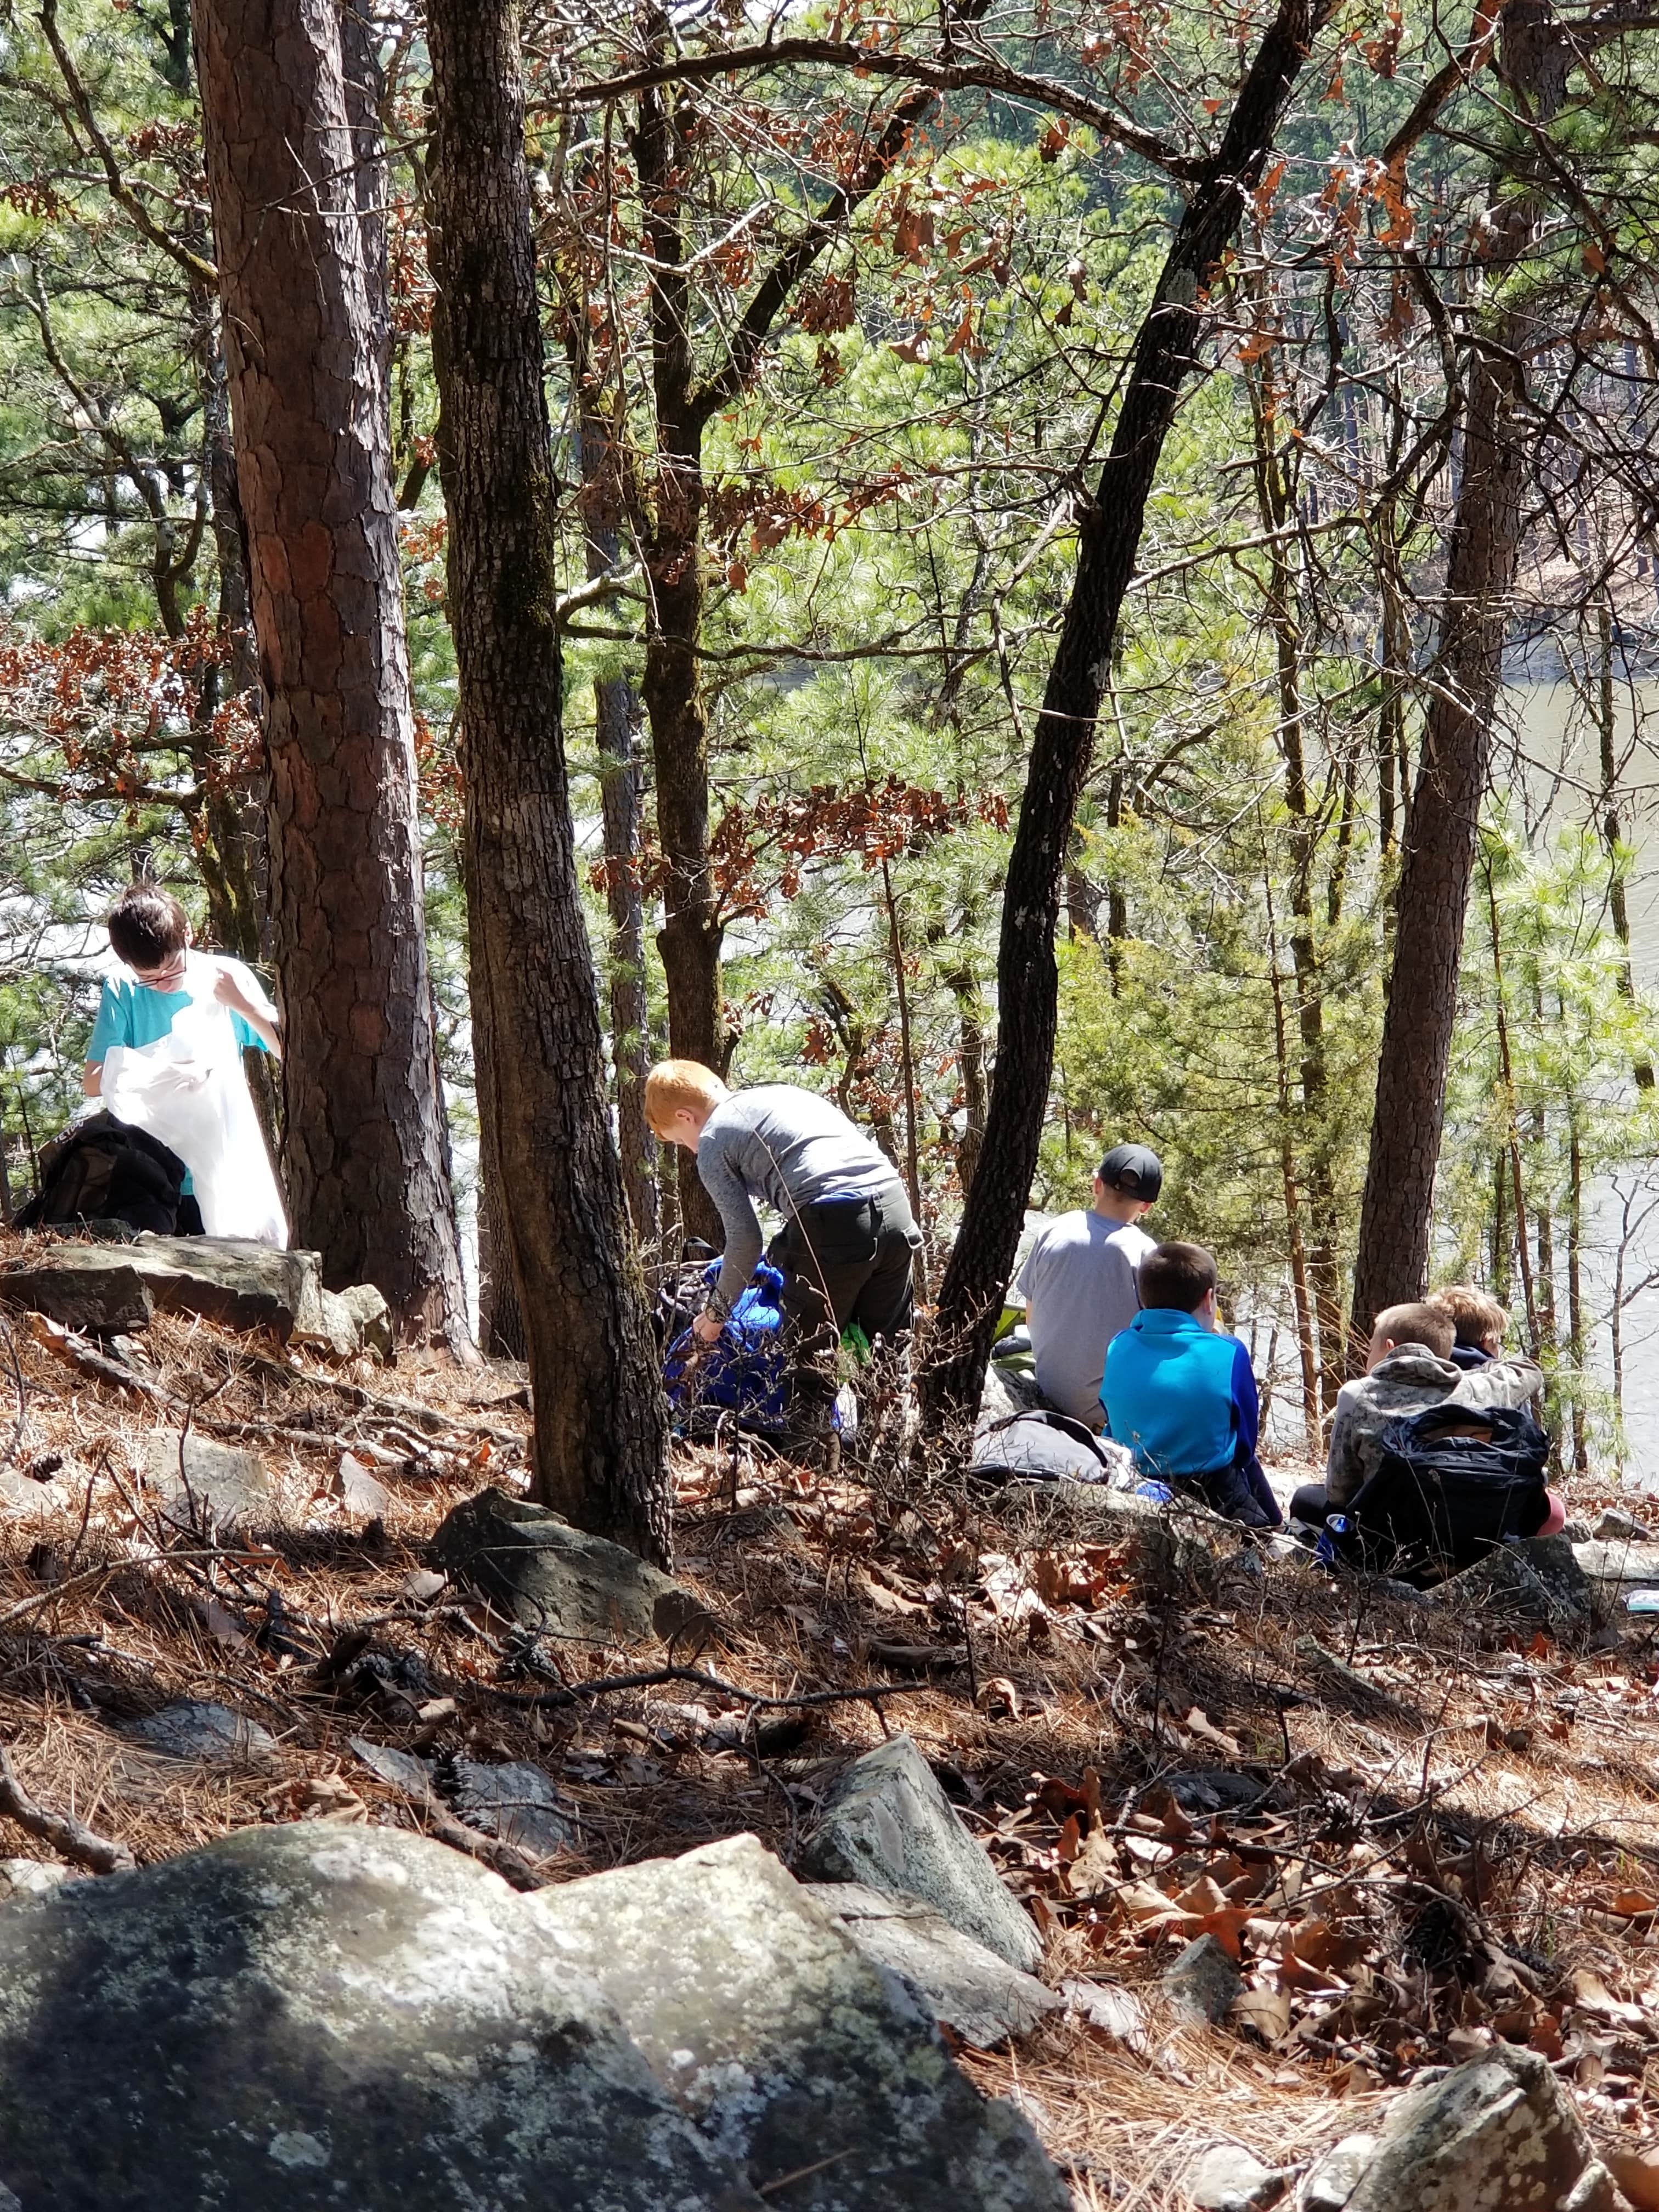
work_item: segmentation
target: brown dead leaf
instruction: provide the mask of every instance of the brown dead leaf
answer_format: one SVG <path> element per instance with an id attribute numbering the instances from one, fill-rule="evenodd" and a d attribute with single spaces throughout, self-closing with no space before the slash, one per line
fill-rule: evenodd
<path id="1" fill-rule="evenodd" d="M 1644 2025 L 1644 2015 L 1640 2006 L 1614 1998 L 1593 1971 L 1583 1967 L 1572 1973 L 1571 1983 L 1575 2007 L 1597 2018 L 1626 2027 L 1639 2027 Z"/>
<path id="2" fill-rule="evenodd" d="M 1634 1918 L 1650 1917 L 1659 1911 L 1659 1898 L 1645 1891 L 1636 1889 L 1624 1889 L 1617 1893 L 1612 1900 L 1610 1908 L 1613 1913 L 1625 1917 Z"/>
<path id="3" fill-rule="evenodd" d="M 1252 1917 L 1249 1909 L 1224 1904 L 1220 1908 L 1202 1916 L 1194 1933 L 1212 1935 L 1231 1958 L 1237 1961 L 1243 1955 L 1241 1938 Z"/>
<path id="4" fill-rule="evenodd" d="M 1224 1911 L 1228 1901 L 1222 1889 L 1207 1874 L 1200 1876 L 1174 1899 L 1176 1905 L 1182 1911 L 1202 1916 Z"/>
<path id="5" fill-rule="evenodd" d="M 1083 1840 L 1067 1868 L 1067 1877 L 1073 1895 L 1084 1899 L 1115 1886 L 1121 1876 L 1119 1856 L 1109 1838 L 1097 1827 Z"/>
<path id="6" fill-rule="evenodd" d="M 1016 1686 L 1007 1677 L 992 1677 L 981 1686 L 979 1702 L 985 1711 L 994 1717 L 1005 1717 L 1017 1720 L 1022 1710 L 1022 1701 Z"/>
<path id="7" fill-rule="evenodd" d="M 1601 2155 L 1616 2184 L 1638 2212 L 1659 2212 L 1659 2145 L 1650 2144 L 1635 2148 L 1603 2148 Z"/>
<path id="8" fill-rule="evenodd" d="M 1265 2045 L 1273 2045 L 1290 2032 L 1292 1999 L 1288 1990 L 1247 1989 L 1237 2001 L 1232 2018 L 1240 2025 L 1253 2030 Z"/>
<path id="9" fill-rule="evenodd" d="M 1091 1809 L 1086 1791 L 1077 1788 L 1057 1778 L 1037 1775 L 1033 1778 L 1037 1785 L 1031 1802 L 1058 1820 L 1064 1821 L 1070 1816 Z M 1097 1789 L 1095 1802 L 1097 1808 Z"/>
<path id="10" fill-rule="evenodd" d="M 1149 1926 L 1187 1917 L 1171 1899 L 1148 1882 L 1136 1881 L 1121 1886 L 1116 1892 L 1113 1901 L 1119 1912 L 1136 1926 Z"/>
<path id="11" fill-rule="evenodd" d="M 1168 1788 L 1159 1787 L 1146 1793 L 1141 1802 L 1141 1812 L 1154 1822 L 1154 1832 L 1170 1842 L 1185 1843 L 1196 1838 L 1200 1832 Z"/>

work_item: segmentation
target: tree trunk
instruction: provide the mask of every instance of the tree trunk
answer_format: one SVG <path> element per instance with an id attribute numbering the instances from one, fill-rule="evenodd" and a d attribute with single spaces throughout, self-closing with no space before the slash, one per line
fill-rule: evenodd
<path id="1" fill-rule="evenodd" d="M 1530 445 L 1523 368 L 1537 309 L 1505 307 L 1471 341 L 1461 470 L 1450 537 L 1435 677 L 1403 843 L 1393 964 L 1390 969 L 1352 1306 L 1351 1366 L 1358 1370 L 1374 1314 L 1389 1304 L 1419 1296 L 1426 1279 L 1431 1222 L 1468 902 L 1520 539 L 1522 490 Z M 1571 53 L 1547 0 L 1509 0 L 1502 13 L 1501 71 L 1510 94 L 1541 121 L 1559 108 Z M 1486 290 L 1499 294 L 1531 244 L 1539 207 L 1535 191 L 1516 189 L 1508 163 L 1496 177 L 1487 214 Z M 1524 1229 L 1518 1247 L 1529 1272 Z"/>
<path id="2" fill-rule="evenodd" d="M 1623 995 L 1632 1002 L 1636 997 L 1631 953 L 1631 933 L 1626 887 L 1628 862 L 1619 805 L 1614 693 L 1615 636 L 1611 596 L 1604 586 L 1595 604 L 1597 650 L 1593 709 L 1598 733 L 1601 781 L 1597 811 L 1608 858 L 1610 914 L 1621 952 L 1619 986 Z M 1632 1070 L 1638 1089 L 1654 1088 L 1655 1067 L 1646 1055 L 1638 1055 Z"/>
<path id="3" fill-rule="evenodd" d="M 1572 1372 L 1571 1428 L 1574 1467 L 1580 1474 L 1589 1472 L 1585 1413 L 1586 1336 L 1582 1261 L 1583 1178 L 1582 1149 L 1576 1102 L 1569 1101 L 1570 1143 L 1567 1233 L 1567 1264 L 1569 1311 L 1569 1356 Z"/>
<path id="4" fill-rule="evenodd" d="M 706 592 L 703 568 L 703 434 L 710 420 L 740 398 L 783 307 L 855 210 L 886 180 L 938 100 L 933 90 L 918 87 L 896 102 L 875 143 L 761 276 L 713 374 L 698 375 L 691 338 L 692 279 L 685 263 L 684 210 L 690 203 L 692 138 L 699 121 L 684 93 L 671 83 L 643 93 L 632 142 L 648 252 L 656 480 L 652 513 L 637 516 L 649 579 L 650 611 L 642 689 L 651 732 L 659 838 L 666 866 L 664 926 L 658 940 L 667 988 L 670 1051 L 726 1072 L 733 1041 L 726 1030 L 720 981 L 721 923 L 709 848 L 708 728 L 697 667 Z M 678 1153 L 681 1209 L 686 1233 L 721 1241 L 719 1215 L 696 1177 L 694 1154 Z M 653 5 L 646 16 L 645 52 L 653 64 L 665 62 L 678 35 L 665 9 Z M 941 1 L 944 31 L 979 21 L 989 0 Z"/>
<path id="5" fill-rule="evenodd" d="M 1435 688 L 1425 716 L 1420 762 L 1403 842 L 1393 968 L 1389 977 L 1353 1292 L 1351 1364 L 1359 1363 L 1376 1312 L 1421 1295 L 1426 1281 L 1431 1212 L 1468 902 L 1519 539 L 1521 487 L 1525 468 L 1524 428 L 1516 414 L 1522 393 L 1509 317 L 1497 345 L 1474 352 L 1463 446 L 1463 468 L 1451 538 Z"/>
<path id="6" fill-rule="evenodd" d="M 1078 566 L 1035 733 L 1027 784 L 1007 872 L 998 956 L 999 1042 L 985 1141 L 939 1298 L 934 1356 L 924 1382 L 931 1412 L 976 1406 L 1036 1164 L 1053 1064 L 1058 983 L 1054 950 L 1060 883 L 1079 795 L 1088 768 L 1121 604 L 1133 572 L 1147 499 L 1203 327 L 1199 306 L 1236 232 L 1315 35 L 1328 18 L 1334 0 L 1283 0 L 1246 76 L 1215 162 L 1192 194 L 1137 341 L 1109 451 L 1095 492 L 1080 512 Z"/>
<path id="7" fill-rule="evenodd" d="M 689 155 L 678 90 L 671 86 L 642 95 L 635 148 L 651 270 L 652 378 L 656 428 L 656 495 L 646 547 L 651 605 L 641 690 L 651 732 L 658 836 L 666 868 L 663 926 L 657 938 L 666 986 L 670 1053 L 725 1072 L 730 1055 L 721 1000 L 720 953 L 723 933 L 709 852 L 708 729 L 696 659 L 705 600 L 702 539 L 703 415 L 697 404 L 690 322 L 692 285 L 685 269 L 683 221 Z M 677 1152 L 681 1212 L 686 1232 L 720 1246 L 724 1237 L 718 1213 L 696 1176 L 695 1154 Z"/>
<path id="8" fill-rule="evenodd" d="M 623 1186 L 636 1241 L 642 1248 L 659 1243 L 659 1219 L 654 1141 L 644 1117 L 644 1086 L 651 1060 L 641 865 L 642 780 L 637 742 L 638 698 L 625 676 L 596 678 L 593 690 L 611 938 L 609 949 L 611 1051 Z M 598 579 L 615 568 L 619 552 L 619 520 L 624 502 L 621 462 L 612 422 L 599 402 L 591 341 L 592 303 L 585 281 L 565 285 L 563 324 L 573 389 L 577 398 L 581 500 L 588 578 Z"/>
<path id="9" fill-rule="evenodd" d="M 1273 639 L 1279 712 L 1277 736 L 1284 769 L 1291 863 L 1290 939 L 1299 1045 L 1298 1073 L 1307 1139 L 1304 1176 L 1311 1236 L 1305 1256 L 1306 1280 L 1314 1301 L 1324 1416 L 1331 1419 L 1346 1370 L 1346 1341 L 1342 1303 L 1323 1022 L 1322 980 L 1314 923 L 1314 875 L 1325 814 L 1310 805 L 1307 771 L 1299 547 L 1288 535 L 1297 514 L 1293 459 L 1276 443 L 1274 427 L 1279 406 L 1270 353 L 1249 383 L 1255 437 L 1255 470 L 1260 517 L 1270 541 L 1265 613 Z M 1310 1450 L 1318 1452 L 1325 1432 L 1316 1419 L 1310 1432 Z"/>
<path id="10" fill-rule="evenodd" d="M 642 780 L 637 746 L 637 697 L 629 680 L 619 677 L 597 679 L 594 684 L 597 741 L 602 761 L 602 805 L 610 922 L 610 995 L 618 1134 L 624 1191 L 636 1240 L 641 1248 L 657 1245 L 660 1235 L 653 1139 L 645 1120 L 644 1090 L 651 1059 L 642 895 L 639 871 Z"/>
<path id="11" fill-rule="evenodd" d="M 581 909 L 561 725 L 562 672 L 556 620 L 555 489 L 523 125 L 519 15 L 513 0 L 433 0 L 427 11 L 433 74 L 430 253 L 438 293 L 434 348 L 441 394 L 440 465 L 449 517 L 449 584 L 468 784 L 465 838 L 475 1015 L 491 1079 L 480 1098 L 491 1120 L 486 1158 L 498 1160 L 511 1204 L 502 1209 L 525 1328 L 535 1413 L 532 1495 L 578 1523 L 667 1565 L 672 1556 L 672 1492 L 665 1470 L 666 1416 L 641 1279 L 629 1237 L 620 1168 L 609 1127 L 596 978 Z"/>
<path id="12" fill-rule="evenodd" d="M 481 1175 L 477 1206 L 477 1258 L 480 1346 L 488 1358 L 524 1361 L 526 1352 L 524 1328 L 513 1270 L 511 1244 L 499 1193 L 499 1172 Z"/>
<path id="13" fill-rule="evenodd" d="M 284 1173 L 296 1241 L 319 1249 L 330 1285 L 368 1279 L 382 1289 L 407 1339 L 443 1334 L 459 1351 L 469 1344 L 427 974 L 411 713 L 377 297 L 385 297 L 356 193 L 362 148 L 352 130 L 338 9 L 327 0 L 199 0 L 196 41 L 252 609 L 266 711 L 272 939 L 284 1017 Z"/>

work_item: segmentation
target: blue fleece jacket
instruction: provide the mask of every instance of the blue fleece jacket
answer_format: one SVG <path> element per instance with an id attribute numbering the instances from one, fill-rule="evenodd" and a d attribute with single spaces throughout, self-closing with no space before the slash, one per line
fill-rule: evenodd
<path id="1" fill-rule="evenodd" d="M 1193 1315 L 1170 1309 L 1148 1309 L 1111 1340 L 1106 1356 L 1102 1396 L 1110 1436 L 1130 1449 L 1141 1472 L 1162 1477 L 1201 1475 L 1250 1460 L 1257 1447 L 1260 1405 L 1248 1350 L 1235 1336 L 1212 1332 Z"/>

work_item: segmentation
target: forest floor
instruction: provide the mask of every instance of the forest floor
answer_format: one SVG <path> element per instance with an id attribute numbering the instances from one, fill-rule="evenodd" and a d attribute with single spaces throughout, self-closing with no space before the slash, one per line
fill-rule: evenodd
<path id="1" fill-rule="evenodd" d="M 1047 1936 L 1046 1978 L 1126 1984 L 1144 2001 L 1146 2033 L 1127 2043 L 1069 2010 L 1017 2047 L 961 2055 L 986 2090 L 1017 2096 L 1070 2177 L 1079 2208 L 1179 2205 L 1181 2169 L 1203 2144 L 1231 2139 L 1284 2166 L 1366 2127 L 1420 2069 L 1469 2057 L 1501 2035 L 1547 2054 L 1638 2203 L 1659 2203 L 1659 2153 L 1641 2158 L 1659 2111 L 1659 1657 L 1634 1623 L 1565 1646 L 1446 1607 L 1382 1600 L 1217 1528 L 1161 1569 L 936 1468 L 871 1487 L 801 1470 L 753 1445 L 678 1449 L 677 1571 L 722 1626 L 717 1643 L 670 1655 L 697 1679 L 603 1690 L 602 1680 L 664 1668 L 665 1656 L 538 1640 L 430 1572 L 425 1547 L 447 1510 L 487 1483 L 522 1487 L 527 1421 L 521 1375 L 412 1360 L 339 1369 L 212 1326 L 161 1316 L 135 1345 L 130 1381 L 92 1371 L 15 1312 L 0 1327 L 0 1742 L 27 1796 L 152 1862 L 252 1822 L 317 1818 L 425 1825 L 427 1812 L 368 1767 L 349 1741 L 540 1765 L 575 1822 L 577 1847 L 519 1875 L 556 1881 L 751 1830 L 790 1860 L 836 1761 L 901 1727 L 910 1731 Z M 176 1419 L 158 1394 L 190 1405 L 196 1431 L 255 1450 L 281 1484 L 283 1510 L 255 1540 L 173 1529 L 145 1484 L 149 1439 Z M 228 1705 L 276 1739 L 264 1760 L 179 1765 L 136 1743 L 130 1723 L 181 1698 Z M 1179 2026 L 1159 1984 L 1176 1948 L 1206 1929 L 1239 1959 L 1249 1990 L 1225 2029 Z M 342 1451 L 368 1452 L 392 1504 L 366 1521 L 335 1492 Z M 1199 1772 L 1244 1809 L 1186 1814 L 1168 1784 Z M 0 1854 L 54 1855 L 7 1818 Z M 844 1695 L 757 1717 L 742 1693 L 788 1699 Z"/>

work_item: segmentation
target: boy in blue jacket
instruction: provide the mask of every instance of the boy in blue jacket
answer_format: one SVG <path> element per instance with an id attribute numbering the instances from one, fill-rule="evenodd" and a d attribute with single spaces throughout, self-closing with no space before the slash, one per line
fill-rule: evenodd
<path id="1" fill-rule="evenodd" d="M 1108 1346 L 1101 1396 L 1110 1436 L 1132 1451 L 1139 1471 L 1251 1528 L 1279 1527 L 1283 1516 L 1256 1459 L 1260 1404 L 1249 1354 L 1241 1340 L 1217 1328 L 1217 1264 L 1207 1249 L 1191 1243 L 1169 1242 L 1145 1255 L 1138 1268 L 1141 1310 Z"/>

